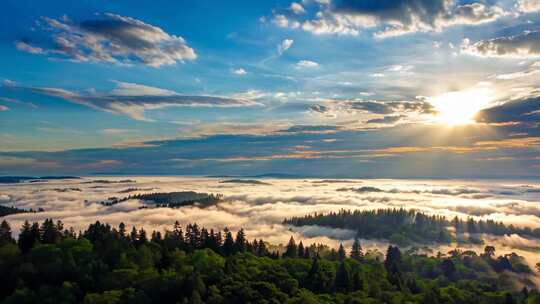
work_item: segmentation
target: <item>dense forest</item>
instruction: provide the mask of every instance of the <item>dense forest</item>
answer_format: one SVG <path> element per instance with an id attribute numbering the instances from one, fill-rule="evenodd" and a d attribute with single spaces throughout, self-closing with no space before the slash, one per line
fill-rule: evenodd
<path id="1" fill-rule="evenodd" d="M 328 227 L 355 230 L 359 238 L 370 239 L 386 239 L 397 245 L 409 245 L 413 243 L 449 243 L 455 240 L 462 242 L 482 242 L 473 235 L 480 233 L 486 233 L 496 235 L 515 234 L 540 238 L 540 229 L 520 228 L 491 220 L 475 220 L 469 217 L 466 221 L 456 217 L 449 221 L 445 216 L 429 215 L 415 210 L 395 209 L 380 209 L 366 211 L 357 210 L 353 211 L 347 210 L 342 210 L 325 214 L 321 213 L 316 213 L 304 216 L 285 219 L 283 223 L 295 226 L 316 225 Z M 467 232 L 468 238 L 458 238 L 454 237 Z M 449 227 L 456 232 L 455 236 L 451 235 Z"/>
<path id="2" fill-rule="evenodd" d="M 8 215 L 20 213 L 37 212 L 41 212 L 45 211 L 41 208 L 40 207 L 37 211 L 32 209 L 24 209 L 18 208 L 11 206 L 6 206 L 0 205 L 0 217 L 3 217 Z"/>
<path id="3" fill-rule="evenodd" d="M 487 246 L 483 254 L 457 250 L 431 257 L 416 253 L 404 253 L 397 247 L 389 246 L 385 254 L 372 250 L 365 251 L 357 239 L 348 251 L 341 245 L 337 251 L 321 244 L 307 246 L 292 239 L 282 249 L 260 240 L 248 241 L 243 229 L 234 234 L 227 229 L 215 232 L 191 223 L 183 229 L 177 221 L 170 231 L 149 233 L 134 227 L 130 230 L 122 223 L 116 228 L 99 222 L 92 224 L 84 231 L 77 233 L 72 229 L 66 229 L 62 223 L 48 219 L 41 223 L 23 223 L 17 242 L 13 239 L 10 225 L 4 220 L 0 225 L 0 303 L 246 303 L 453 303 L 499 303 L 503 304 L 540 303 L 540 295 L 527 280 L 532 271 L 520 256 L 513 254 L 497 256 L 495 247 Z"/>
<path id="4" fill-rule="evenodd" d="M 132 199 L 136 199 L 145 201 L 159 207 L 179 208 L 180 207 L 192 205 L 196 205 L 204 207 L 214 205 L 221 201 L 223 196 L 220 194 L 214 194 L 200 193 L 192 191 L 182 191 L 180 192 L 174 192 L 152 193 L 130 195 L 120 199 L 116 197 L 112 197 L 105 201 L 101 202 L 101 204 L 109 206 Z"/>

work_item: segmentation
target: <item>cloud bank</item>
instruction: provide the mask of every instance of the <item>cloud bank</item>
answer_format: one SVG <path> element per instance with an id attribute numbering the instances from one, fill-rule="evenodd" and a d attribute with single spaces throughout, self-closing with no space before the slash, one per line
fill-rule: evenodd
<path id="1" fill-rule="evenodd" d="M 276 25 L 295 29 L 300 28 L 305 31 L 318 34 L 359 35 L 363 30 L 376 28 L 375 37 L 382 38 L 404 35 L 410 33 L 440 31 L 447 27 L 458 25 L 476 25 L 494 21 L 507 14 L 501 7 L 480 2 L 472 2 L 462 3 L 450 0 L 426 0 L 372 1 L 337 0 L 333 1 L 318 2 L 314 1 L 306 2 L 312 6 L 306 8 L 302 7 L 302 11 L 309 10 L 313 14 L 299 14 L 301 8 L 295 5 L 297 9 L 283 10 L 276 10 L 273 20 Z M 527 4 L 522 7 L 530 8 Z"/>

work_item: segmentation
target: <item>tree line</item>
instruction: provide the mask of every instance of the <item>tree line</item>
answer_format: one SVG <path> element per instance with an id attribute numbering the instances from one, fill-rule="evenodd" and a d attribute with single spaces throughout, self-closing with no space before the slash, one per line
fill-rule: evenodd
<path id="1" fill-rule="evenodd" d="M 348 250 L 341 244 L 336 251 L 322 244 L 305 245 L 291 237 L 284 249 L 261 240 L 248 241 L 243 228 L 236 232 L 207 229 L 196 224 L 189 224 L 183 229 L 177 221 L 170 230 L 149 232 L 133 227 L 129 229 L 122 222 L 117 228 L 100 222 L 92 223 L 86 230 L 78 232 L 64 226 L 62 222 L 48 219 L 40 223 L 23 223 L 17 240 L 12 238 L 12 230 L 8 222 L 2 221 L 0 228 L 0 303 L 295 303 L 502 303 L 539 303 L 540 295 L 525 278 L 532 272 L 521 257 L 515 254 L 496 256 L 494 247 L 486 246 L 485 252 L 479 255 L 473 252 L 456 250 L 435 256 L 401 251 L 398 246 L 389 246 L 385 254 L 375 250 L 364 250 L 357 239 Z"/>
<path id="2" fill-rule="evenodd" d="M 216 204 L 222 200 L 223 196 L 222 194 L 217 194 L 199 193 L 192 191 L 183 191 L 179 192 L 160 192 L 130 195 L 123 198 L 111 197 L 106 201 L 101 202 L 102 205 L 109 206 L 117 204 L 128 200 L 135 199 L 153 203 L 156 207 L 162 207 L 177 208 L 197 204 L 204 207 Z"/>
<path id="3" fill-rule="evenodd" d="M 450 233 L 449 228 L 454 228 L 456 235 L 466 233 L 473 236 L 468 239 L 459 239 L 459 241 L 474 241 L 474 234 L 485 233 L 496 235 L 515 234 L 540 238 L 540 228 L 532 229 L 528 227 L 522 228 L 517 227 L 492 220 L 479 220 L 469 217 L 465 220 L 455 217 L 451 220 L 439 215 L 431 215 L 415 210 L 407 210 L 403 208 L 394 209 L 360 210 L 341 210 L 337 212 L 321 213 L 316 213 L 298 217 L 286 218 L 283 223 L 295 226 L 316 225 L 328 227 L 355 230 L 359 238 L 370 239 L 386 239 L 403 246 L 415 243 L 449 243 L 458 239 Z"/>

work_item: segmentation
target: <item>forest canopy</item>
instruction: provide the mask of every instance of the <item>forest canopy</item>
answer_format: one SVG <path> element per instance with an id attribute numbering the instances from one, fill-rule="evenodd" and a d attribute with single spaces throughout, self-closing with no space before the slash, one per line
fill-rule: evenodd
<path id="1" fill-rule="evenodd" d="M 434 256 L 402 251 L 399 247 L 389 246 L 384 254 L 376 250 L 365 250 L 357 239 L 348 250 L 342 244 L 337 250 L 321 244 L 304 245 L 291 237 L 287 245 L 281 248 L 261 240 L 250 240 L 242 229 L 234 233 L 226 228 L 222 232 L 189 223 L 184 229 L 177 221 L 171 230 L 150 232 L 134 227 L 130 229 L 123 223 L 116 227 L 97 222 L 79 233 L 65 227 L 62 222 L 48 219 L 41 223 L 23 223 L 17 240 L 12 238 L 12 227 L 4 220 L 0 226 L 0 303 L 232 303 L 490 303 L 539 303 L 540 296 L 529 279 L 532 271 L 518 254 L 496 255 L 495 247 L 487 246 L 482 254 L 469 251 L 454 250 Z"/>
<path id="2" fill-rule="evenodd" d="M 399 209 L 355 210 L 342 210 L 338 212 L 322 213 L 316 213 L 300 217 L 286 218 L 282 223 L 297 226 L 315 225 L 334 228 L 349 229 L 357 232 L 357 237 L 367 239 L 386 239 L 396 244 L 403 245 L 409 245 L 413 243 L 427 244 L 432 243 L 449 243 L 453 241 L 468 242 L 482 242 L 481 239 L 473 238 L 475 234 L 484 233 L 496 235 L 517 234 L 525 236 L 540 238 L 540 229 L 520 228 L 491 220 L 476 220 L 470 217 L 465 220 L 455 217 L 450 220 L 443 216 L 428 214 L 414 210 Z M 464 239 L 457 236 L 465 233 L 469 236 Z M 449 231 L 454 231 L 453 236 Z"/>

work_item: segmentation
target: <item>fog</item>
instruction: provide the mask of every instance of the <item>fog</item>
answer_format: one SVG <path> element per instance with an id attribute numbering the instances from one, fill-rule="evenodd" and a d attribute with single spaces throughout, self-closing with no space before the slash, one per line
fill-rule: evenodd
<path id="1" fill-rule="evenodd" d="M 265 179 L 261 182 L 233 182 L 218 178 L 180 177 L 89 177 L 71 180 L 54 180 L 30 183 L 10 184 L 0 184 L 0 205 L 29 209 L 43 208 L 45 212 L 16 214 L 6 217 L 16 233 L 25 220 L 38 221 L 48 218 L 63 221 L 66 226 L 81 230 L 97 220 L 115 225 L 123 222 L 130 226 L 143 227 L 148 230 L 158 230 L 171 229 L 174 222 L 179 221 L 182 225 L 195 222 L 208 228 L 221 229 L 225 227 L 234 230 L 244 228 L 250 239 L 261 238 L 275 244 L 285 244 L 291 236 L 306 243 L 322 242 L 335 247 L 341 242 L 349 247 L 355 234 L 350 230 L 314 226 L 304 227 L 291 227 L 281 224 L 284 218 L 319 212 L 337 211 L 341 209 L 361 210 L 400 207 L 451 217 L 491 219 L 518 226 L 536 228 L 540 227 L 540 183 L 512 181 L 416 180 L 327 180 L 305 179 L 301 180 Z M 176 209 L 164 208 L 153 208 L 139 209 L 146 204 L 137 200 L 130 200 L 111 206 L 103 206 L 99 202 L 111 197 L 123 198 L 130 194 L 173 191 L 192 191 L 224 194 L 224 201 L 214 206 L 205 208 L 189 206 Z M 531 266 L 540 261 L 540 240 L 528 238 L 517 234 L 502 237 L 484 236 L 485 242 L 496 246 L 498 254 L 514 252 L 525 256 Z M 382 240 L 362 240 L 363 248 L 384 250 L 387 243 Z M 433 252 L 446 252 L 456 247 L 455 245 L 433 248 Z M 479 251 L 483 250 L 483 245 L 470 245 L 466 248 Z"/>

